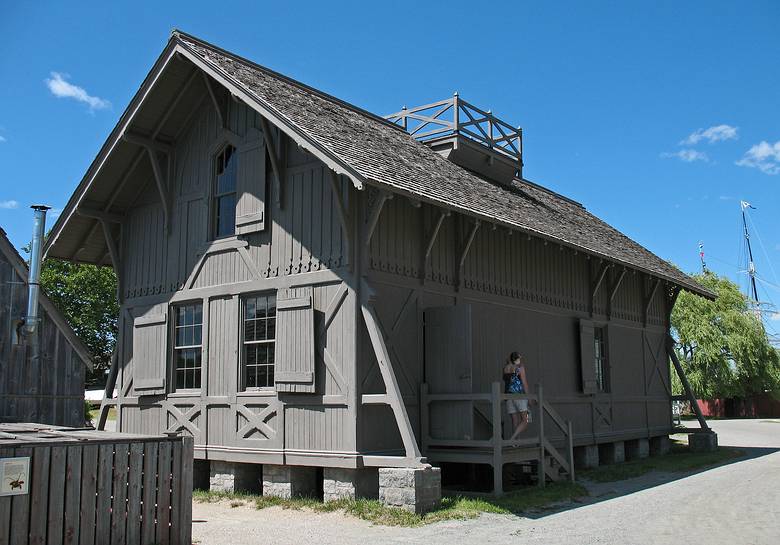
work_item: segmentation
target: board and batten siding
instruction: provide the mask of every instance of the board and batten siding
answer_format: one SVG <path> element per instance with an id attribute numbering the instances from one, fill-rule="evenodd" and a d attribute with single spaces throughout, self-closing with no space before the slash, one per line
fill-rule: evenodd
<path id="1" fill-rule="evenodd" d="M 170 232 L 166 232 L 164 213 L 151 172 L 139 168 L 143 177 L 139 181 L 139 198 L 123 225 L 124 241 L 122 250 L 124 296 L 128 299 L 190 288 L 230 284 L 258 278 L 269 278 L 346 266 L 349 261 L 331 186 L 327 179 L 325 165 L 291 144 L 282 146 L 291 165 L 284 169 L 282 208 L 277 207 L 272 183 L 267 183 L 265 229 L 246 235 L 248 260 L 234 250 L 204 254 L 208 250 L 211 219 L 209 212 L 210 185 L 213 181 L 213 155 L 224 145 L 230 143 L 244 145 L 245 137 L 257 139 L 261 129 L 258 115 L 241 104 L 231 103 L 231 120 L 240 125 L 231 125 L 227 134 L 221 130 L 212 108 L 205 102 L 174 144 L 172 165 L 174 193 L 171 208 Z M 348 182 L 339 177 L 343 194 L 347 194 Z M 269 182 L 272 176 L 269 166 L 263 164 Z M 279 132 L 273 129 L 273 140 L 278 142 Z"/>
<path id="2" fill-rule="evenodd" d="M 274 451 L 307 449 L 307 443 L 322 451 L 355 452 L 354 397 L 356 298 L 345 283 L 351 261 L 327 167 L 271 127 L 271 136 L 263 134 L 259 115 L 242 104 L 229 101 L 226 130 L 222 128 L 210 100 L 203 101 L 176 138 L 168 167 L 171 178 L 171 217 L 166 227 L 165 214 L 150 169 L 138 168 L 138 200 L 126 215 L 122 232 L 122 301 L 119 391 L 120 430 L 167 432 L 180 432 L 195 437 L 196 456 L 234 460 L 236 448 L 242 449 L 241 461 L 278 460 Z M 309 327 L 294 344 L 312 355 L 307 363 L 314 380 L 291 389 L 243 391 L 240 370 L 242 355 L 241 335 L 243 295 L 276 292 L 297 282 L 293 291 L 306 291 L 310 296 Z M 212 242 L 211 237 L 210 193 L 213 180 L 213 157 L 227 142 L 237 148 L 240 176 L 263 176 L 262 190 L 237 208 L 264 206 L 260 228 L 254 216 L 249 232 Z M 182 302 L 203 304 L 202 382 L 200 391 L 172 392 L 172 305 Z M 282 181 L 278 184 L 269 160 L 254 155 L 248 170 L 240 163 L 259 141 L 272 143 L 282 161 Z M 148 340 L 135 338 L 146 333 L 135 326 L 140 316 L 168 315 L 167 323 L 155 330 L 165 338 L 154 338 L 155 348 L 141 348 Z M 165 390 L 133 387 L 143 373 L 149 374 L 161 342 L 164 362 L 157 374 L 165 379 Z M 347 210 L 351 210 L 351 183 L 341 175 L 337 179 Z M 302 428 L 319 425 L 319 435 L 303 440 Z M 245 449 L 258 449 L 267 455 L 252 457 Z"/>
<path id="3" fill-rule="evenodd" d="M 659 341 L 666 333 L 669 310 L 663 286 L 648 300 L 655 280 L 628 269 L 610 301 L 609 297 L 623 269 L 611 266 L 591 302 L 592 290 L 603 263 L 580 252 L 524 234 L 482 224 L 477 231 L 460 272 L 457 265 L 474 221 L 454 213 L 444 218 L 426 264 L 422 256 L 441 211 L 427 205 L 416 206 L 407 199 L 396 198 L 386 202 L 370 244 L 369 266 L 378 314 L 392 344 L 389 348 L 413 427 L 419 429 L 418 385 L 425 380 L 424 345 L 424 314 L 426 307 L 471 304 L 473 320 L 473 392 L 489 392 L 491 383 L 501 380 L 501 368 L 509 353 L 516 350 L 525 355 L 530 383 L 544 383 L 547 399 L 553 399 L 558 411 L 573 422 L 577 442 L 584 443 L 618 437 L 662 432 L 670 427 L 669 370 L 665 352 L 658 352 Z M 584 317 L 606 329 L 610 370 L 610 393 L 583 394 L 579 321 Z M 361 450 L 401 448 L 400 438 L 391 439 L 380 431 L 393 426 L 391 413 L 372 407 L 361 407 Z M 359 376 L 361 394 L 382 391 L 382 384 L 374 371 L 376 363 L 368 342 L 362 337 Z"/>
<path id="4" fill-rule="evenodd" d="M 32 360 L 30 347 L 25 343 L 16 345 L 13 341 L 13 328 L 15 323 L 26 311 L 28 291 L 25 280 L 18 275 L 15 268 L 5 258 L 4 254 L 0 251 L 0 421 L 37 422 L 47 424 L 80 427 L 84 425 L 84 396 L 85 364 L 43 306 L 38 310 L 41 320 L 39 334 L 41 351 L 39 360 Z"/>

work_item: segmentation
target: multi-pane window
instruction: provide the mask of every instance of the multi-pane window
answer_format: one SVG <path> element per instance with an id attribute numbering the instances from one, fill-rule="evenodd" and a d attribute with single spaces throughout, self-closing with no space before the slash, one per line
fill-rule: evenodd
<path id="1" fill-rule="evenodd" d="M 253 295 L 244 298 L 243 327 L 243 380 L 244 388 L 261 388 L 274 386 L 275 342 L 276 324 L 276 297 L 273 293 L 265 295 Z"/>
<path id="2" fill-rule="evenodd" d="M 233 235 L 235 231 L 236 185 L 237 179 L 237 160 L 234 146 L 228 145 L 215 157 L 214 217 L 214 230 L 215 238 Z"/>
<path id="3" fill-rule="evenodd" d="M 605 331 L 603 327 L 594 327 L 594 353 L 595 373 L 599 392 L 609 392 L 609 383 L 607 374 L 608 366 L 605 338 Z"/>
<path id="4" fill-rule="evenodd" d="M 175 385 L 176 389 L 199 389 L 201 385 L 202 329 L 202 305 L 198 303 L 184 305 L 175 307 L 174 344 L 174 361 Z"/>

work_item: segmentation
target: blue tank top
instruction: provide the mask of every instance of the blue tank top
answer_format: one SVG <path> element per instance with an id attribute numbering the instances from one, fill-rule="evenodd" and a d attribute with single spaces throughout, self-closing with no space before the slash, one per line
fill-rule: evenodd
<path id="1" fill-rule="evenodd" d="M 516 371 L 515 373 L 504 373 L 505 393 L 517 394 L 521 394 L 525 393 L 522 380 L 521 380 L 519 375 Z"/>

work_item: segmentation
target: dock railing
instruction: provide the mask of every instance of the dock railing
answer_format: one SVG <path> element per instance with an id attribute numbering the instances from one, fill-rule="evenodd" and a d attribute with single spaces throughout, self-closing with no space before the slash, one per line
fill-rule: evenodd
<path id="1" fill-rule="evenodd" d="M 490 393 L 430 393 L 428 384 L 421 384 L 421 439 L 423 455 L 429 456 L 434 449 L 486 449 L 492 451 L 492 464 L 494 471 L 494 489 L 500 491 L 502 487 L 501 482 L 502 469 L 508 454 L 514 449 L 538 449 L 538 454 L 534 457 L 539 461 L 540 474 L 538 481 L 539 486 L 545 486 L 544 474 L 557 481 L 557 467 L 549 467 L 548 460 L 552 457 L 565 471 L 571 480 L 575 480 L 572 422 L 564 419 L 545 398 L 542 384 L 536 385 L 536 394 L 508 394 L 503 392 L 503 382 L 493 382 Z M 475 405 L 489 403 L 491 434 L 490 439 L 430 437 L 430 405 L 436 403 L 465 403 L 470 403 L 472 419 Z M 504 402 L 508 400 L 528 400 L 533 410 L 536 434 L 515 439 L 504 438 L 503 430 Z M 562 448 L 556 447 L 550 439 L 555 427 L 563 436 Z M 547 424 L 552 424 L 554 428 L 547 429 Z"/>

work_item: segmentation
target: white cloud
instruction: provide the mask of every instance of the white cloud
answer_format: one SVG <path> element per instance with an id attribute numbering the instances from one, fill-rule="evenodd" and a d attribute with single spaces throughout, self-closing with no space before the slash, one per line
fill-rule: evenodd
<path id="1" fill-rule="evenodd" d="M 3 201 L 0 201 L 0 209 L 14 209 L 18 208 L 19 204 L 17 201 L 13 200 L 7 200 Z"/>
<path id="2" fill-rule="evenodd" d="M 773 321 L 780 321 L 780 312 L 776 312 L 772 314 L 770 318 Z"/>
<path id="3" fill-rule="evenodd" d="M 56 72 L 51 72 L 51 78 L 45 80 L 50 91 L 58 98 L 72 98 L 89 106 L 90 111 L 108 108 L 111 105 L 109 101 L 98 97 L 89 95 L 86 90 L 67 81 L 68 75 Z"/>
<path id="4" fill-rule="evenodd" d="M 677 158 L 685 162 L 694 162 L 699 161 L 708 162 L 709 158 L 706 153 L 691 149 L 683 149 L 676 152 L 667 152 L 661 153 L 661 158 Z"/>
<path id="5" fill-rule="evenodd" d="M 736 164 L 742 166 L 754 168 L 758 169 L 766 174 L 773 175 L 780 174 L 780 139 L 773 144 L 763 141 L 751 147 Z"/>
<path id="6" fill-rule="evenodd" d="M 738 138 L 738 128 L 724 124 L 713 126 L 706 129 L 699 128 L 679 143 L 682 145 L 694 145 L 702 141 L 706 141 L 709 143 L 714 143 L 720 141 L 730 140 Z"/>
<path id="7" fill-rule="evenodd" d="M 0 135 L 0 143 L 3 143 L 7 141 L 7 140 L 4 136 Z"/>

